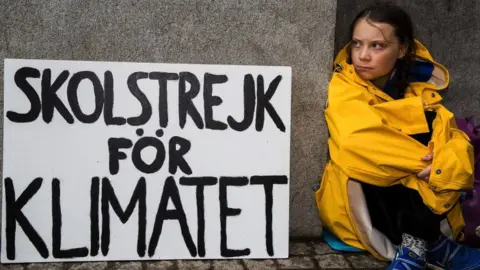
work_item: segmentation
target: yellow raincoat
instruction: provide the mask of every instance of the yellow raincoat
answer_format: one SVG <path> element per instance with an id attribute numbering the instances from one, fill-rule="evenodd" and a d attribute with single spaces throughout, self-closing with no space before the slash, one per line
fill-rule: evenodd
<path id="1" fill-rule="evenodd" d="M 394 259 L 395 247 L 384 235 L 372 226 L 360 182 L 381 186 L 388 186 L 400 184 L 418 191 L 426 205 L 436 214 L 442 214 L 448 211 L 447 218 L 442 224 L 442 232 L 459 241 L 463 236 L 461 232 L 464 226 L 464 221 L 459 203 L 460 191 L 473 188 L 473 149 L 466 134 L 459 130 L 456 125 L 454 115 L 439 103 L 442 99 L 438 92 L 449 85 L 449 74 L 446 68 L 435 61 L 425 47 L 417 41 L 417 60 L 429 61 L 435 65 L 429 82 L 414 82 L 410 84 L 403 99 L 394 100 L 370 82 L 361 79 L 356 73 L 353 66 L 347 63 L 346 47 L 340 52 L 335 60 L 335 70 L 328 89 L 328 101 L 325 111 L 325 115 L 330 135 L 328 142 L 330 157 L 322 178 L 320 188 L 316 191 L 315 196 L 321 221 L 325 228 L 347 244 L 368 251 L 380 259 Z M 428 132 L 429 128 L 424 114 L 424 110 L 434 110 L 438 113 L 434 120 L 432 138 L 428 148 L 408 135 Z M 419 179 L 416 174 L 430 164 L 420 159 L 433 150 L 432 171 L 428 182 Z"/>

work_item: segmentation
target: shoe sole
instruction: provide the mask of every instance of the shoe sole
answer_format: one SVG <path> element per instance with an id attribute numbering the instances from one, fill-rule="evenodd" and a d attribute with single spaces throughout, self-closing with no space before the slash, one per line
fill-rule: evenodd
<path id="1" fill-rule="evenodd" d="M 437 266 L 430 264 L 427 263 L 427 269 L 436 270 L 445 270 L 445 268 L 441 268 Z"/>

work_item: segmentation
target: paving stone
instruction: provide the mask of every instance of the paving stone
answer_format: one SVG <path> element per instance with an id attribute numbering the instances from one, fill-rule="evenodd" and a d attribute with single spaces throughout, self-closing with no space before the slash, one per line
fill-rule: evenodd
<path id="1" fill-rule="evenodd" d="M 210 269 L 211 265 L 211 262 L 209 261 L 193 260 L 185 260 L 181 261 L 178 261 L 178 269 L 183 270 L 206 270 Z"/>
<path id="2" fill-rule="evenodd" d="M 88 262 L 84 263 L 73 263 L 67 268 L 70 270 L 102 270 L 106 268 L 107 266 L 107 262 Z"/>
<path id="3" fill-rule="evenodd" d="M 330 253 L 331 253 L 335 252 L 329 247 L 327 243 L 320 241 L 315 241 L 314 243 L 313 241 L 314 253 L 314 254 L 319 255 Z"/>
<path id="4" fill-rule="evenodd" d="M 171 260 L 164 260 L 162 261 L 158 261 L 150 262 L 146 264 L 146 269 L 149 270 L 164 270 L 177 269 L 175 266 L 175 261 Z"/>
<path id="5" fill-rule="evenodd" d="M 288 259 L 282 259 L 278 260 L 279 266 L 280 264 L 280 269 L 310 269 L 314 268 L 314 264 L 310 257 L 292 257 Z"/>
<path id="6" fill-rule="evenodd" d="M 277 269 L 277 268 L 274 261 L 272 260 L 244 260 L 244 261 L 246 265 L 249 270 L 260 270 Z"/>
<path id="7" fill-rule="evenodd" d="M 294 243 L 290 243 L 290 252 L 288 252 L 292 255 L 310 255 L 313 251 L 311 246 L 304 242 L 292 242 Z"/>
<path id="8" fill-rule="evenodd" d="M 5 265 L 0 265 L 0 269 L 17 270 L 23 270 L 25 269 L 23 264 L 3 264 Z"/>
<path id="9" fill-rule="evenodd" d="M 366 269 L 364 268 L 373 269 L 371 268 L 380 269 L 384 269 L 388 266 L 388 262 L 383 262 L 378 260 L 372 256 L 368 255 L 353 255 L 347 257 L 347 260 L 350 261 L 353 268 L 360 269 Z"/>
<path id="10" fill-rule="evenodd" d="M 111 268 L 109 269 L 124 270 L 142 270 L 142 263 L 140 262 L 115 262 Z"/>
<path id="11" fill-rule="evenodd" d="M 243 270 L 245 269 L 239 260 L 218 260 L 213 262 L 213 269 L 216 270 Z"/>
<path id="12" fill-rule="evenodd" d="M 343 254 L 337 252 L 330 249 L 326 243 L 313 241 L 303 243 L 297 242 L 290 245 L 290 253 L 295 255 L 289 259 L 271 260 L 254 259 L 238 260 L 194 260 L 164 261 L 136 262 L 95 262 L 73 263 L 48 263 L 26 264 L 10 264 L 0 265 L 0 270 L 6 269 L 19 270 L 61 270 L 65 269 L 70 270 L 103 270 L 107 269 L 112 270 L 140 270 L 144 269 L 151 270 L 167 270 L 186 269 L 205 270 L 209 269 L 220 270 L 226 269 L 231 270 L 262 270 L 277 269 L 277 264 L 279 269 L 317 269 L 316 262 L 321 269 L 350 269 L 352 267 L 356 269 L 384 269 L 388 266 L 388 262 L 380 261 L 367 253 L 357 254 L 353 253 Z M 313 251 L 316 254 L 313 258 L 309 256 Z"/>
<path id="13" fill-rule="evenodd" d="M 321 269 L 351 269 L 346 259 L 343 255 L 337 254 L 330 254 L 328 255 L 319 255 L 315 256 L 315 257 Z"/>
<path id="14" fill-rule="evenodd" d="M 29 264 L 26 269 L 29 270 L 59 270 L 63 269 L 63 265 L 60 263 L 32 263 L 34 264 Z"/>

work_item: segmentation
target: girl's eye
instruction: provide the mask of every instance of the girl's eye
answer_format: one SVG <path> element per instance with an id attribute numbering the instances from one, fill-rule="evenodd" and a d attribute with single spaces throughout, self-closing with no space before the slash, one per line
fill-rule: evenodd
<path id="1" fill-rule="evenodd" d="M 359 42 L 354 40 L 354 41 L 351 42 L 351 44 L 353 47 L 357 47 L 361 45 L 360 44 Z"/>
<path id="2" fill-rule="evenodd" d="M 379 43 L 376 43 L 372 44 L 372 47 L 375 49 L 380 49 L 384 48 L 384 45 Z"/>

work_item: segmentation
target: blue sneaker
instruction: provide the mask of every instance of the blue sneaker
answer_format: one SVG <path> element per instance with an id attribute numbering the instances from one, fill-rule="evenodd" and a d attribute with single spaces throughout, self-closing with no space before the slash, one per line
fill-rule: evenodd
<path id="1" fill-rule="evenodd" d="M 440 240 L 430 245 L 429 246 L 426 257 L 427 257 L 428 266 L 433 269 L 437 269 L 441 270 L 445 269 L 464 270 L 480 270 L 480 250 L 463 246 L 448 238 L 443 235 Z"/>
<path id="2" fill-rule="evenodd" d="M 425 260 L 421 257 L 408 248 L 399 246 L 397 249 L 396 254 L 394 259 L 387 269 L 388 270 L 422 270 L 426 269 L 427 264 Z"/>

